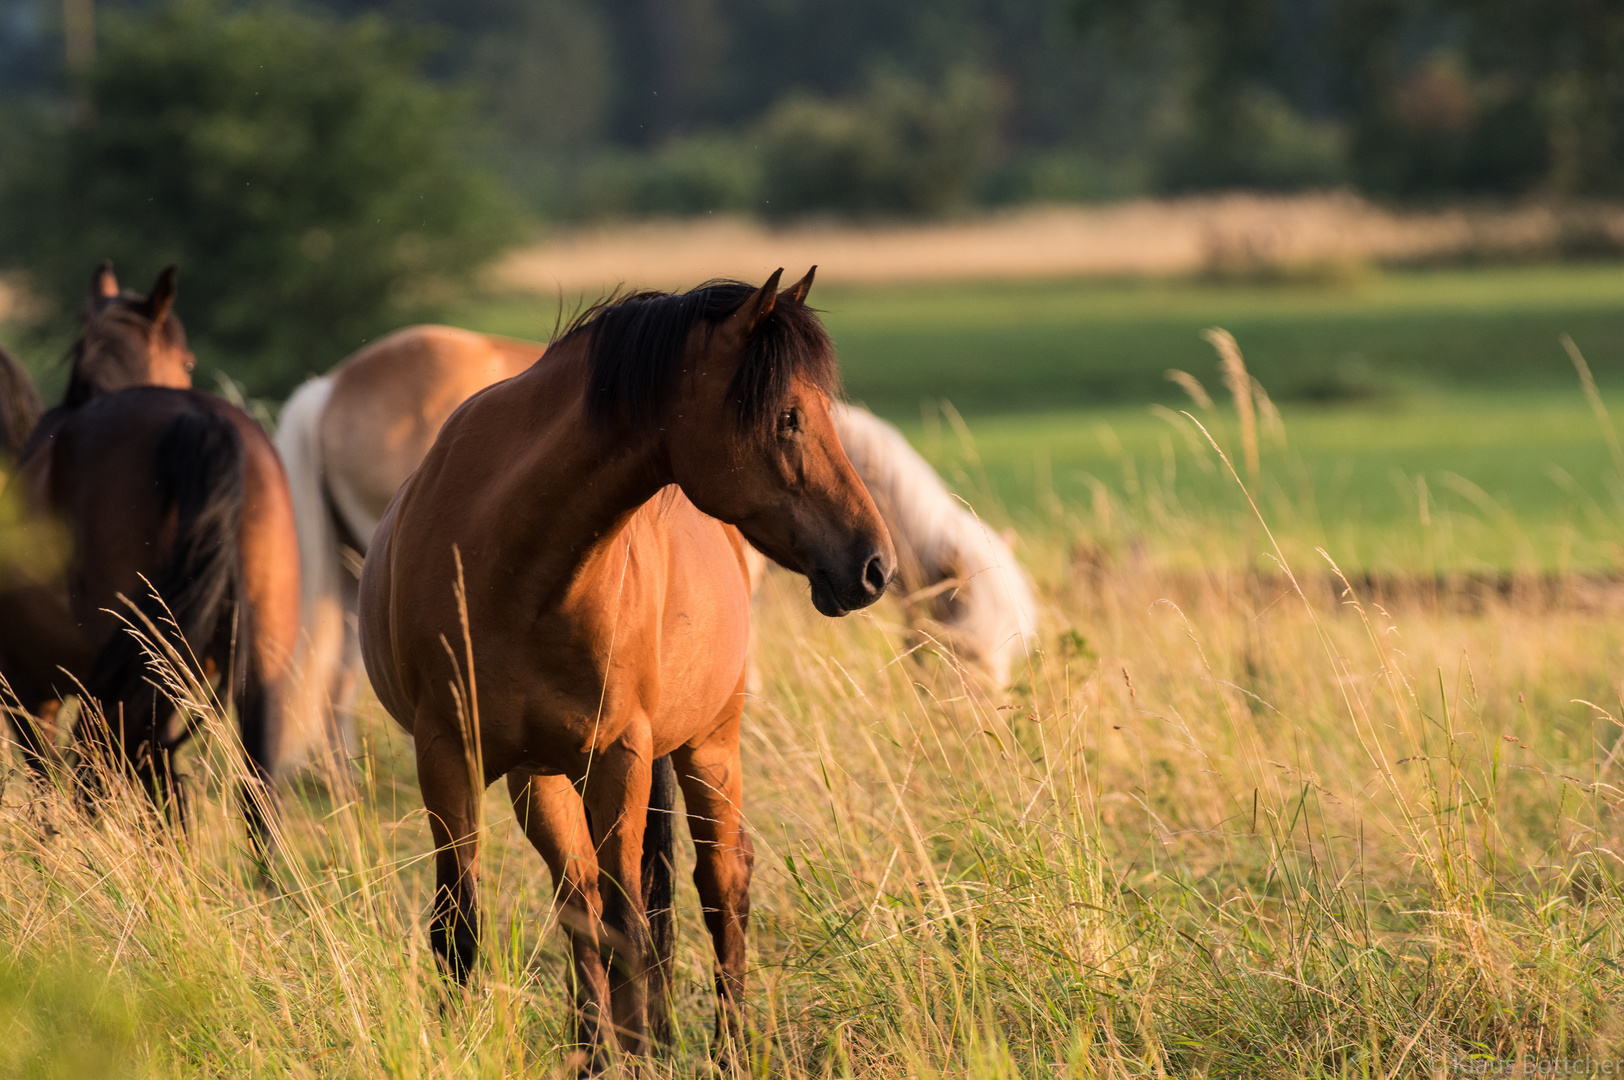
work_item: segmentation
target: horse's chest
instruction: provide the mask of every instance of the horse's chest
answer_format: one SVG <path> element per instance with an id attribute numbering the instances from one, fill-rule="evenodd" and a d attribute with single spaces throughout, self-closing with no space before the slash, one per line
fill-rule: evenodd
<path id="1" fill-rule="evenodd" d="M 645 617 L 577 622 L 562 620 L 534 628 L 523 643 L 524 660 L 501 664 L 508 676 L 491 687 L 493 701 L 481 723 L 514 760 L 545 771 L 572 774 L 589 755 L 649 741 L 662 753 L 709 728 L 735 693 L 743 670 L 748 634 L 722 625 L 702 611 L 655 611 Z"/>

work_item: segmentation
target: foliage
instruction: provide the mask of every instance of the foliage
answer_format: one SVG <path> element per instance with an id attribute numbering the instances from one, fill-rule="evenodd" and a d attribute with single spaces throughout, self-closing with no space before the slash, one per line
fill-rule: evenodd
<path id="1" fill-rule="evenodd" d="M 1220 124 L 1198 123 L 1169 146 L 1158 170 L 1160 186 L 1169 192 L 1233 188 L 1264 190 L 1292 190 L 1335 187 L 1345 176 L 1344 136 L 1336 123 L 1306 119 L 1276 92 L 1251 86 L 1227 99 Z"/>
<path id="2" fill-rule="evenodd" d="M 229 9 L 222 0 L 173 0 L 147 13 L 107 19 L 102 49 L 77 116 L 40 115 L 28 153 L 10 164 L 0 194 L 0 257 L 23 269 L 63 315 L 80 303 L 91 268 L 107 256 L 137 285 L 168 262 L 181 266 L 182 314 L 201 360 L 240 371 L 255 393 L 286 388 L 311 371 L 323 370 L 369 337 L 432 309 L 435 300 L 488 258 L 503 238 L 499 190 L 469 166 L 456 145 L 467 115 L 461 98 L 429 85 L 416 74 L 420 52 L 373 18 L 343 23 L 272 4 Z"/>
<path id="3" fill-rule="evenodd" d="M 718 211 L 752 212 L 759 207 L 761 195 L 760 156 L 748 140 L 720 135 L 702 135 L 673 139 L 657 149 L 640 153 L 621 150 L 601 153 L 581 171 L 576 208 L 590 217 L 616 217 L 640 214 L 679 216 Z"/>
<path id="4" fill-rule="evenodd" d="M 786 96 L 763 120 L 759 135 L 764 163 L 764 208 L 770 215 L 781 216 L 831 209 L 854 215 L 940 216 L 964 207 L 989 159 L 995 118 L 988 80 L 969 69 L 958 69 L 936 86 L 896 76 L 877 76 L 862 94 L 843 101 L 821 100 L 802 95 Z"/>

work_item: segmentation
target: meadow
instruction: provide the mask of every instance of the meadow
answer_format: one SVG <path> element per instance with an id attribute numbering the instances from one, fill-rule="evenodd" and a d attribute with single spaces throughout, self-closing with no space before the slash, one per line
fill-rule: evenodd
<path id="1" fill-rule="evenodd" d="M 1248 369 L 1276 404 L 1290 437 L 1263 436 L 1263 499 L 1284 539 L 1307 551 L 1330 542 L 1349 568 L 1418 571 L 1605 570 L 1619 563 L 1615 518 L 1624 495 L 1607 436 L 1559 339 L 1569 334 L 1592 371 L 1604 401 L 1624 410 L 1624 265 L 1592 264 L 1377 270 L 1333 266 L 1264 280 L 1203 278 L 898 285 L 820 289 L 816 297 L 840 351 L 848 395 L 903 427 L 928 458 L 980 507 L 992 502 L 1024 529 L 1046 530 L 1058 507 L 1094 503 L 1098 492 L 1133 504 L 1139 521 L 1230 513 L 1233 499 L 1211 483 L 1216 466 L 1205 437 L 1177 413 L 1188 410 L 1232 450 L 1235 426 L 1165 377 L 1170 368 L 1187 373 L 1220 403 L 1227 397 L 1205 329 L 1220 325 L 1236 337 Z M 510 293 L 473 300 L 455 313 L 458 324 L 517 336 L 546 337 L 557 319 L 558 303 Z M 1155 544 L 1155 527 L 1125 538 Z"/>
<path id="2" fill-rule="evenodd" d="M 929 372 L 965 370 L 993 334 L 953 324 L 952 292 L 898 290 L 896 311 L 934 344 L 905 350 L 880 314 L 826 297 L 854 396 L 880 404 L 875 369 L 913 364 L 912 400 L 886 408 L 995 526 L 1015 525 L 1042 599 L 1040 646 L 1011 689 L 989 688 L 904 625 L 893 601 L 838 622 L 815 615 L 799 578 L 772 575 L 756 604 L 762 691 L 746 712 L 746 809 L 757 845 L 747 1050 L 721 1066 L 709 1057 L 710 960 L 693 890 L 679 867 L 678 1042 L 641 1074 L 842 1077 L 1378 1077 L 1620 1072 L 1624 1054 L 1624 780 L 1624 621 L 1608 598 L 1438 591 L 1435 571 L 1608 570 L 1624 511 L 1617 458 L 1555 335 L 1573 333 L 1602 383 L 1624 380 L 1614 268 L 1387 275 L 1358 288 L 1200 284 L 1053 288 L 1052 358 L 1091 326 L 1143 343 L 1152 378 L 1107 410 L 1061 390 L 1070 370 L 1009 343 L 992 369 L 1023 388 L 1025 412 L 947 394 Z M 292 777 L 275 890 L 256 880 L 228 798 L 233 763 L 219 710 L 197 701 L 208 737 L 186 765 L 198 794 L 199 826 L 179 844 L 129 804 L 87 823 L 60 792 L 32 789 L 11 766 L 0 804 L 0 1076 L 562 1076 L 564 968 L 545 872 L 495 790 L 488 796 L 483 874 L 491 956 L 473 991 L 450 993 L 435 972 L 423 929 L 433 872 L 406 741 L 375 706 L 364 707 L 357 757 L 336 776 L 315 769 Z M 1374 341 L 1409 341 L 1372 369 L 1396 388 L 1327 403 L 1282 390 L 1292 337 L 1378 356 Z M 1280 399 L 1281 428 L 1260 425 L 1257 474 L 1200 328 L 1233 329 L 1258 380 Z M 1472 325 L 1482 348 L 1482 376 L 1417 359 Z M 519 301 L 495 298 L 462 321 L 536 336 Z M 991 326 L 1001 303 L 1028 323 L 1018 287 L 958 293 Z M 1214 400 L 1208 408 L 1160 379 L 1169 366 L 1198 375 Z M 1392 570 L 1398 583 L 1372 596 L 1353 570 Z M 1128 301 L 1160 291 L 1190 300 L 1175 311 Z M 1471 302 L 1461 278 L 1500 284 Z M 1227 302 L 1256 294 L 1250 325 Z"/>

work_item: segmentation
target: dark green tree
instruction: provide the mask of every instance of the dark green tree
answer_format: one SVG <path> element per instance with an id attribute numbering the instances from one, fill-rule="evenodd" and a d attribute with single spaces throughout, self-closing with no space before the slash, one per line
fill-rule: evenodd
<path id="1" fill-rule="evenodd" d="M 1539 182 L 1555 194 L 1624 196 L 1624 6 L 1613 0 L 1451 0 L 1451 6 L 1467 24 L 1467 54 L 1478 81 L 1500 98 L 1518 103 L 1528 113 L 1547 166 Z"/>
<path id="2" fill-rule="evenodd" d="M 342 21 L 268 3 L 239 8 L 216 0 L 173 0 L 142 14 L 108 18 L 83 110 L 37 117 L 23 148 L 0 172 L 0 261 L 25 271 L 37 293 L 55 302 L 59 323 L 78 307 L 92 266 L 109 256 L 131 280 L 143 283 L 168 262 L 181 267 L 181 312 L 201 361 L 222 367 L 258 393 L 283 391 L 307 373 L 324 369 L 373 335 L 425 314 L 512 234 L 501 190 L 470 164 L 458 143 L 468 115 L 461 98 L 419 78 L 420 47 L 393 34 L 376 18 Z"/>
<path id="3" fill-rule="evenodd" d="M 758 137 L 763 163 L 763 210 L 772 217 L 833 210 L 859 216 L 938 216 L 964 207 L 988 162 L 994 135 L 994 95 L 986 79 L 968 68 L 953 72 L 936 85 L 896 76 L 876 77 L 862 94 L 843 100 L 818 99 L 807 95 L 786 95 L 761 123 Z"/>

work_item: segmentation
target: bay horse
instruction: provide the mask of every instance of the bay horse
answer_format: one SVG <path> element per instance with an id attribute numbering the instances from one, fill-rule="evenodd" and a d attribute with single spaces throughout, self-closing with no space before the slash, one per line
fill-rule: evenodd
<path id="1" fill-rule="evenodd" d="M 470 978 L 480 945 L 477 901 L 479 806 L 484 788 L 504 775 L 519 823 L 550 869 L 572 959 L 577 1040 L 595 1069 L 614 1038 L 625 1052 L 644 1053 L 663 1030 L 671 944 L 669 815 L 680 785 L 698 860 L 694 877 L 716 952 L 717 1044 L 740 1037 L 752 849 L 742 818 L 740 734 L 751 604 L 745 542 L 809 579 L 814 607 L 831 617 L 877 601 L 895 573 L 895 557 L 883 521 L 836 438 L 829 413 L 839 374 L 831 342 L 805 300 L 813 275 L 779 294 L 780 270 L 759 288 L 724 280 L 683 293 L 641 292 L 588 309 L 526 372 L 477 393 L 449 417 L 425 460 L 395 495 L 375 533 L 359 589 L 359 643 L 379 702 L 414 738 L 419 781 L 436 848 L 436 886 L 429 936 L 443 971 L 460 983 Z"/>
<path id="2" fill-rule="evenodd" d="M 175 269 L 164 270 L 147 297 L 121 290 L 106 263 L 95 273 L 84 332 L 76 343 L 65 402 L 42 417 L 28 441 L 7 492 L 15 492 L 37 534 L 66 543 L 66 560 L 10 560 L 0 571 L 0 669 L 22 714 L 12 713 L 27 761 L 42 772 L 50 761 L 53 719 L 63 699 L 76 694 L 88 703 L 74 736 L 91 774 L 98 759 L 133 771 L 156 802 L 170 801 L 184 823 L 184 805 L 173 783 L 173 753 L 191 732 L 128 624 L 157 638 L 156 646 L 203 679 L 220 674 L 237 716 L 248 767 L 243 792 L 251 839 L 263 854 L 274 796 L 271 784 L 298 626 L 297 540 L 287 482 L 272 442 L 247 413 L 212 395 L 188 388 L 194 360 L 174 308 Z"/>
<path id="3" fill-rule="evenodd" d="M 444 326 L 406 327 L 366 346 L 296 390 L 281 412 L 276 439 L 289 475 L 300 539 L 303 591 L 302 698 L 285 743 L 292 758 L 325 741 L 345 746 L 360 662 L 355 639 L 355 585 L 378 523 L 397 490 L 424 458 L 451 412 L 476 391 L 522 372 L 544 354 L 544 344 Z M 906 617 L 1003 686 L 1036 637 L 1036 607 L 1030 580 L 1006 541 L 949 491 L 931 467 L 895 428 L 858 406 L 836 401 L 830 410 L 838 437 L 877 506 L 897 549 Z M 752 576 L 765 562 L 755 557 Z"/>

